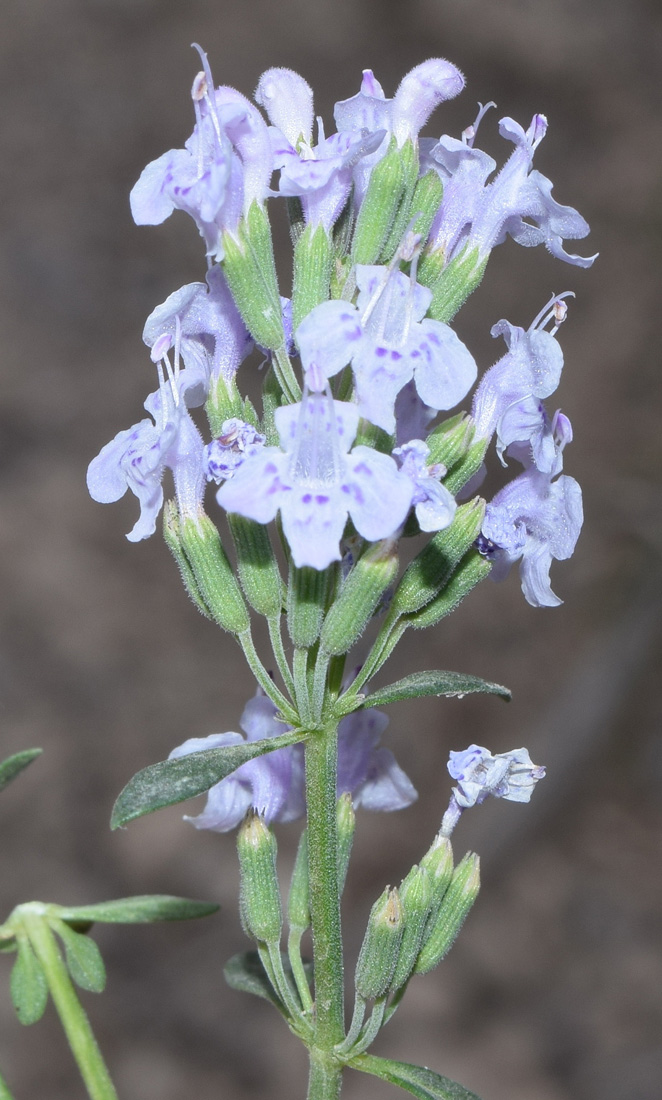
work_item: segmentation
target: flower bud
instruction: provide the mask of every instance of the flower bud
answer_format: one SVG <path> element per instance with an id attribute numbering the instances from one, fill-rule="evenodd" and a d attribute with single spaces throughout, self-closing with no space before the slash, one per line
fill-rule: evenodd
<path id="1" fill-rule="evenodd" d="M 485 502 L 474 500 L 459 507 L 450 526 L 436 533 L 416 558 L 410 563 L 395 592 L 390 610 L 391 616 L 409 614 L 417 611 L 431 601 L 448 581 L 463 556 L 479 535 L 484 516 Z"/>
<path id="2" fill-rule="evenodd" d="M 244 633 L 250 626 L 249 614 L 229 561 L 222 546 L 219 534 L 213 522 L 204 514 L 196 519 L 180 519 L 179 530 L 182 549 L 188 561 L 201 597 L 211 616 L 223 629 L 236 634 Z"/>
<path id="3" fill-rule="evenodd" d="M 333 244 L 325 229 L 321 224 L 316 227 L 308 225 L 295 245 L 294 256 L 292 303 L 292 326 L 295 333 L 300 323 L 315 306 L 328 299 L 333 257 Z"/>
<path id="4" fill-rule="evenodd" d="M 366 1000 L 382 996 L 388 989 L 396 966 L 404 928 L 404 917 L 403 910 L 397 889 L 386 888 L 372 908 L 356 968 L 355 985 L 358 994 Z"/>
<path id="5" fill-rule="evenodd" d="M 479 857 L 473 853 L 467 853 L 454 872 L 449 886 L 443 898 L 436 920 L 426 932 L 426 937 L 414 969 L 414 973 L 425 973 L 436 967 L 449 951 L 464 921 L 478 894 L 480 884 L 479 873 Z"/>
<path id="6" fill-rule="evenodd" d="M 393 540 L 387 539 L 370 547 L 362 556 L 350 572 L 326 617 L 320 634 L 320 646 L 327 654 L 338 655 L 345 653 L 355 644 L 372 617 L 384 592 L 394 582 L 398 568 L 398 558 Z"/>
<path id="7" fill-rule="evenodd" d="M 407 617 L 406 621 L 416 629 L 424 629 L 435 624 L 455 609 L 470 591 L 481 581 L 486 578 L 491 570 L 491 563 L 479 554 L 475 549 L 471 549 L 465 556 L 446 586 L 439 592 L 437 596 L 419 611 Z"/>
<path id="8" fill-rule="evenodd" d="M 301 835 L 292 876 L 288 900 L 288 922 L 291 930 L 302 934 L 310 925 L 308 856 L 307 831 L 305 828 Z"/>
<path id="9" fill-rule="evenodd" d="M 355 264 L 373 264 L 378 260 L 394 222 L 397 210 L 404 191 L 405 166 L 401 152 L 398 148 L 396 138 L 392 136 L 388 151 L 372 170 L 366 192 L 357 218 L 352 247 L 352 259 Z"/>
<path id="10" fill-rule="evenodd" d="M 266 527 L 237 513 L 228 513 L 227 517 L 237 554 L 237 563 L 240 582 L 247 600 L 256 611 L 267 618 L 274 618 L 281 615 L 283 596 L 283 585 Z"/>
<path id="11" fill-rule="evenodd" d="M 397 963 L 390 986 L 392 991 L 398 990 L 408 979 L 412 972 L 420 950 L 433 898 L 433 888 L 430 874 L 424 867 L 414 866 L 403 881 L 399 889 L 404 915 L 404 928 Z"/>
<path id="12" fill-rule="evenodd" d="M 269 350 L 276 350 L 282 347 L 285 340 L 270 225 L 265 210 L 257 202 L 253 202 L 246 217 L 240 224 L 237 237 L 227 232 L 223 235 L 224 258 L 222 264 L 227 281 L 238 309 L 250 333 L 258 344 Z"/>
<path id="13" fill-rule="evenodd" d="M 340 895 L 342 893 L 345 882 L 353 841 L 355 826 L 355 814 L 353 806 L 351 793 L 347 792 L 338 799 L 336 811 L 337 819 L 338 865 L 338 882 Z"/>
<path id="14" fill-rule="evenodd" d="M 282 927 L 282 908 L 276 870 L 277 843 L 274 835 L 259 815 L 250 811 L 238 831 L 237 844 L 240 867 L 240 909 L 244 928 L 249 936 L 263 943 L 278 943 Z"/>

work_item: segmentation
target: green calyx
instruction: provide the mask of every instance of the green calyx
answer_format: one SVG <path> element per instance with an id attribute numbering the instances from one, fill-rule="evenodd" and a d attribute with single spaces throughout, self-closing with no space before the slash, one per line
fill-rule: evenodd
<path id="1" fill-rule="evenodd" d="M 308 566 L 299 568 L 291 565 L 287 595 L 287 625 L 292 642 L 297 649 L 309 649 L 318 639 L 335 572 L 333 567 L 326 570 L 317 570 Z"/>
<path id="2" fill-rule="evenodd" d="M 355 985 L 357 993 L 365 1000 L 373 999 L 384 995 L 389 988 L 397 964 L 404 928 L 404 913 L 398 890 L 386 888 L 372 908 L 356 968 Z"/>
<path id="3" fill-rule="evenodd" d="M 239 579 L 246 598 L 253 609 L 260 614 L 270 619 L 280 617 L 283 599 L 283 584 L 267 529 L 264 525 L 234 513 L 228 513 L 228 522 L 236 550 Z"/>
<path id="4" fill-rule="evenodd" d="M 415 973 L 424 974 L 436 967 L 449 951 L 462 926 L 467 915 L 478 895 L 480 885 L 479 858 L 475 853 L 467 853 L 455 870 L 441 903 L 435 920 L 426 928 L 425 939 L 414 969 Z"/>
<path id="5" fill-rule="evenodd" d="M 237 844 L 240 868 L 240 909 L 243 925 L 248 935 L 262 943 L 273 944 L 279 941 L 282 928 L 282 908 L 276 868 L 277 843 L 274 835 L 259 815 L 250 811 L 238 831 Z"/>
<path id="6" fill-rule="evenodd" d="M 355 644 L 374 614 L 384 593 L 394 581 L 398 570 L 398 558 L 394 541 L 385 540 L 370 547 L 359 559 L 344 582 L 324 621 L 320 636 L 320 648 L 331 656 L 345 653 Z"/>
<path id="7" fill-rule="evenodd" d="M 218 531 L 210 519 L 203 513 L 195 519 L 179 517 L 178 528 L 180 550 L 188 565 L 188 573 L 181 572 L 185 582 L 192 577 L 197 599 L 194 595 L 195 602 L 205 608 L 208 616 L 224 629 L 235 634 L 242 634 L 250 628 L 249 614 L 231 565 L 223 548 Z"/>
<path id="8" fill-rule="evenodd" d="M 274 257 L 270 224 L 265 209 L 254 200 L 245 218 L 240 223 L 236 235 L 226 232 L 223 236 L 224 257 L 222 263 L 224 273 L 236 304 L 249 331 L 258 344 L 274 352 L 284 346 L 284 335 L 280 299 Z"/>
<path id="9" fill-rule="evenodd" d="M 330 283 L 334 257 L 332 241 L 323 226 L 312 227 L 308 225 L 296 242 L 294 253 L 294 267 L 292 301 L 292 326 L 294 333 L 301 322 L 313 308 L 329 298 Z"/>
<path id="10" fill-rule="evenodd" d="M 372 264 L 377 262 L 385 246 L 405 190 L 405 178 L 406 168 L 402 153 L 398 148 L 396 138 L 392 137 L 386 154 L 372 170 L 366 192 L 357 218 L 352 244 L 351 257 L 354 264 Z"/>
<path id="11" fill-rule="evenodd" d="M 421 866 L 414 866 L 403 881 L 399 889 L 399 893 L 402 904 L 404 917 L 404 929 L 398 955 L 397 963 L 390 984 L 391 991 L 397 991 L 407 982 L 414 969 L 420 950 L 433 899 L 433 887 L 431 876 L 426 868 Z"/>
<path id="12" fill-rule="evenodd" d="M 443 269 L 431 286 L 433 297 L 429 309 L 429 316 L 433 319 L 445 323 L 449 323 L 467 299 L 479 285 L 482 280 L 487 263 L 487 258 L 481 260 L 477 248 L 465 250 L 451 260 Z"/>
<path id="13" fill-rule="evenodd" d="M 418 611 L 432 600 L 448 582 L 460 560 L 479 535 L 484 515 L 484 501 L 476 499 L 458 508 L 452 523 L 449 527 L 436 533 L 406 570 L 395 592 L 389 613 L 392 618 L 411 614 Z"/>

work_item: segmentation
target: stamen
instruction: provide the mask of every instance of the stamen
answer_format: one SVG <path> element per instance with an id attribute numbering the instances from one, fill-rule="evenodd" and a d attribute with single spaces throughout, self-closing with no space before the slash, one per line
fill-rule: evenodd
<path id="1" fill-rule="evenodd" d="M 567 291 L 557 295 L 553 295 L 536 317 L 530 326 L 528 331 L 531 332 L 538 328 L 543 329 L 550 319 L 554 319 L 555 325 L 550 334 L 554 336 L 560 324 L 566 319 L 567 311 L 567 307 L 563 300 L 569 297 L 575 297 L 575 293 L 571 291 Z"/>
<path id="2" fill-rule="evenodd" d="M 480 124 L 484 116 L 490 108 L 497 106 L 495 102 L 491 101 L 484 105 L 478 102 L 479 110 L 475 120 L 462 132 L 461 139 L 469 148 L 472 148 Z"/>
<path id="3" fill-rule="evenodd" d="M 156 364 L 165 357 L 172 346 L 172 336 L 168 333 L 164 333 L 158 337 L 151 349 L 150 356 L 153 362 Z"/>
<path id="4" fill-rule="evenodd" d="M 325 140 L 325 133 L 323 120 L 321 116 L 317 116 L 316 121 L 317 121 L 318 141 L 318 145 L 321 145 Z"/>
<path id="5" fill-rule="evenodd" d="M 381 280 L 369 301 L 361 317 L 362 326 L 367 323 L 379 300 L 386 289 L 393 273 L 402 261 L 409 262 L 416 254 L 416 250 L 420 244 L 421 238 L 419 234 L 412 234 L 411 230 L 419 215 L 414 215 L 406 228 L 400 245 L 385 270 Z"/>
<path id="6" fill-rule="evenodd" d="M 215 133 L 220 145 L 222 144 L 222 134 L 215 103 L 214 88 L 213 78 L 207 56 L 198 43 L 192 43 L 192 48 L 196 49 L 200 56 L 203 65 L 205 81 L 205 85 L 203 91 L 204 100 L 208 107 Z"/>
<path id="7" fill-rule="evenodd" d="M 181 334 L 182 332 L 180 315 L 176 315 L 175 320 L 175 340 L 174 349 L 175 371 L 175 376 L 179 378 L 180 368 Z"/>
<path id="8" fill-rule="evenodd" d="M 207 79 L 205 73 L 201 70 L 194 79 L 191 91 L 191 95 L 194 102 L 198 102 L 207 96 L 208 88 Z"/>

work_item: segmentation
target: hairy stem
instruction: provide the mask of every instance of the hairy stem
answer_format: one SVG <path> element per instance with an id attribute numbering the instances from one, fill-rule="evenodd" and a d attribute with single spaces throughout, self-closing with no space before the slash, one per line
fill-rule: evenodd
<path id="1" fill-rule="evenodd" d="M 338 870 L 336 803 L 337 761 L 337 722 L 333 721 L 312 735 L 305 746 L 310 908 L 314 955 L 316 1024 L 315 1029 L 315 1043 L 318 1053 L 331 1055 L 333 1048 L 344 1039 L 343 967 Z"/>
<path id="2" fill-rule="evenodd" d="M 87 1016 L 78 999 L 52 931 L 42 917 L 25 914 L 23 918 L 32 946 L 45 972 L 49 989 L 66 1035 L 82 1076 L 91 1100 L 117 1100 L 117 1094 L 90 1026 Z"/>

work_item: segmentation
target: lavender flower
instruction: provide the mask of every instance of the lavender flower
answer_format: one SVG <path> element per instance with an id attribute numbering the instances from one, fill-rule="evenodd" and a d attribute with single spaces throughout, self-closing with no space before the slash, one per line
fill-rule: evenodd
<path id="1" fill-rule="evenodd" d="M 198 46 L 204 70 L 195 77 L 191 93 L 196 117 L 196 125 L 184 148 L 169 151 L 147 166 L 131 192 L 131 208 L 136 224 L 160 224 L 176 209 L 181 209 L 193 218 L 205 242 L 208 256 L 223 259 L 222 232 L 236 230 L 241 215 L 246 213 L 253 201 L 263 202 L 267 195 L 272 166 L 270 142 L 266 124 L 255 107 L 235 89 L 223 86 L 215 89 L 206 55 Z"/>
<path id="2" fill-rule="evenodd" d="M 144 419 L 129 429 L 119 432 L 89 465 L 87 475 L 87 487 L 93 499 L 104 504 L 119 500 L 129 488 L 140 501 L 140 517 L 126 537 L 131 541 L 138 541 L 153 535 L 163 502 L 162 478 L 167 467 L 172 470 L 178 506 L 182 516 L 196 518 L 201 511 L 204 486 L 202 461 L 203 441 L 188 411 L 187 402 L 190 393 L 196 398 L 204 382 L 201 373 L 190 368 L 180 370 L 177 357 L 173 371 L 168 358 L 170 338 L 167 334 L 155 343 L 152 353 L 153 360 L 158 362 L 160 385 L 158 390 L 148 396 L 144 404 L 152 419 Z"/>
<path id="3" fill-rule="evenodd" d="M 256 100 L 264 107 L 272 124 L 270 131 L 275 168 L 280 169 L 279 195 L 300 197 L 306 224 L 321 225 L 329 232 L 341 212 L 351 190 L 354 167 L 362 158 L 371 153 L 382 143 L 385 131 L 369 132 L 365 130 L 325 136 L 322 120 L 318 118 L 318 144 L 313 146 L 313 106 L 312 89 L 302 77 L 288 69 L 274 68 L 262 74 L 255 93 Z"/>
<path id="4" fill-rule="evenodd" d="M 561 323 L 565 320 L 567 309 L 564 300 L 571 292 L 552 297 L 526 331 L 502 319 L 490 330 L 493 337 L 503 335 L 509 350 L 482 378 L 474 394 L 472 413 L 475 425 L 475 438 L 489 441 L 496 431 L 497 451 L 502 461 L 505 448 L 516 442 L 529 442 L 533 445 L 534 460 L 539 469 L 550 473 L 555 467 L 556 448 L 545 410 L 540 400 L 551 395 L 558 386 L 563 365 L 563 353 L 555 336 Z M 568 441 L 563 423 L 563 442 Z M 551 332 L 546 327 L 551 321 Z"/>
<path id="5" fill-rule="evenodd" d="M 545 767 L 533 765 L 527 749 L 523 748 L 493 755 L 485 748 L 474 744 L 464 751 L 450 752 L 448 770 L 452 778 L 458 780 L 458 786 L 453 788 L 453 793 L 440 830 L 442 836 L 450 836 L 463 810 L 482 803 L 489 795 L 515 802 L 528 802 L 538 781 L 545 776 Z"/>
<path id="6" fill-rule="evenodd" d="M 552 559 L 565 560 L 573 554 L 583 521 L 582 496 L 580 486 L 571 476 L 563 475 L 552 481 L 551 475 L 537 470 L 532 466 L 502 489 L 487 507 L 481 535 L 477 543 L 479 551 L 495 564 L 491 574 L 495 580 L 503 579 L 514 562 L 519 560 L 522 589 L 526 599 L 532 606 L 557 606 L 563 602 L 551 590 L 549 571 Z"/>
<path id="7" fill-rule="evenodd" d="M 403 388 L 412 378 L 422 403 L 436 410 L 452 408 L 465 396 L 476 378 L 477 370 L 473 357 L 451 328 L 443 323 L 424 318 L 432 297 L 431 292 L 396 269 L 375 265 L 356 265 L 356 276 L 359 293 L 356 307 L 345 301 L 327 301 L 314 308 L 297 328 L 296 336 L 305 368 L 314 366 L 329 378 L 351 362 L 356 382 L 356 394 L 360 415 L 392 434 L 395 428 L 395 400 Z"/>
<path id="8" fill-rule="evenodd" d="M 276 409 L 275 420 L 282 448 L 268 447 L 247 456 L 232 478 L 221 486 L 217 495 L 218 502 L 229 512 L 237 512 L 260 523 L 269 523 L 280 509 L 285 534 L 296 565 L 324 569 L 333 561 L 341 558 L 339 545 L 349 513 L 358 532 L 371 542 L 393 535 L 403 523 L 412 501 L 413 489 L 410 479 L 398 470 L 393 459 L 366 446 L 358 446 L 348 451 L 358 429 L 359 412 L 356 406 L 307 389 L 302 402 Z"/>
<path id="9" fill-rule="evenodd" d="M 339 133 L 383 132 L 384 136 L 378 148 L 371 154 L 358 162 L 354 172 L 355 200 L 357 207 L 362 202 L 372 168 L 386 153 L 391 135 L 395 137 L 399 148 L 409 139 L 417 144 L 418 134 L 436 107 L 441 103 L 459 94 L 464 86 L 464 77 L 456 67 L 444 59 L 434 58 L 421 63 L 404 76 L 393 99 L 387 99 L 381 86 L 370 69 L 364 70 L 360 91 L 353 98 L 335 103 L 334 116 Z"/>
<path id="10" fill-rule="evenodd" d="M 155 308 L 147 319 L 143 333 L 143 340 L 151 348 L 161 336 L 170 335 L 174 343 L 179 343 L 185 366 L 198 368 L 206 375 L 208 383 L 219 378 L 229 381 L 233 379 L 240 364 L 252 350 L 253 342 L 239 314 L 220 266 L 215 265 L 207 272 L 206 283 L 190 283 L 169 296 L 165 302 Z M 202 403 L 207 395 L 205 391 L 198 403 Z"/>
<path id="11" fill-rule="evenodd" d="M 264 817 L 266 823 L 292 821 L 305 814 L 303 747 L 295 744 L 250 760 L 209 790 L 204 812 L 195 817 L 186 817 L 196 828 L 224 832 L 235 828 L 251 808 Z M 397 764 L 391 752 L 378 744 L 389 719 L 379 711 L 369 709 L 348 716 L 340 722 L 338 750 L 339 763 L 337 794 L 351 793 L 355 807 L 387 812 L 405 808 L 418 796 L 410 781 Z M 276 708 L 269 698 L 259 694 L 247 703 L 239 723 L 246 736 L 233 732 L 189 739 L 170 753 L 171 759 L 200 751 L 278 736 L 289 728 L 276 719 Z"/>
<path id="12" fill-rule="evenodd" d="M 492 182 L 486 182 L 495 165 L 491 158 L 472 147 L 475 130 L 486 108 L 482 108 L 475 124 L 469 129 L 463 143 L 445 136 L 431 148 L 427 145 L 425 165 L 436 168 L 444 183 L 444 197 L 430 235 L 430 249 L 442 251 L 447 263 L 465 250 L 475 250 L 478 265 L 486 259 L 494 246 L 501 244 L 509 234 L 517 243 L 527 247 L 543 244 L 554 256 L 576 266 L 589 267 L 596 257 L 585 258 L 567 253 L 563 247 L 564 239 L 584 238 L 590 227 L 575 209 L 558 204 L 551 196 L 552 182 L 532 167 L 534 153 L 547 131 L 547 120 L 543 115 L 535 114 L 526 132 L 520 124 L 507 117 L 500 119 L 499 134 L 516 145 L 513 153 Z"/>
<path id="13" fill-rule="evenodd" d="M 426 461 L 430 454 L 429 447 L 421 439 L 414 439 L 401 446 L 394 449 L 393 454 L 400 459 L 402 471 L 411 479 L 414 486 L 413 504 L 419 525 L 422 531 L 428 532 L 442 530 L 451 524 L 456 510 L 456 503 L 451 493 L 437 480 L 446 473 L 446 468 L 439 464 L 427 465 Z"/>

